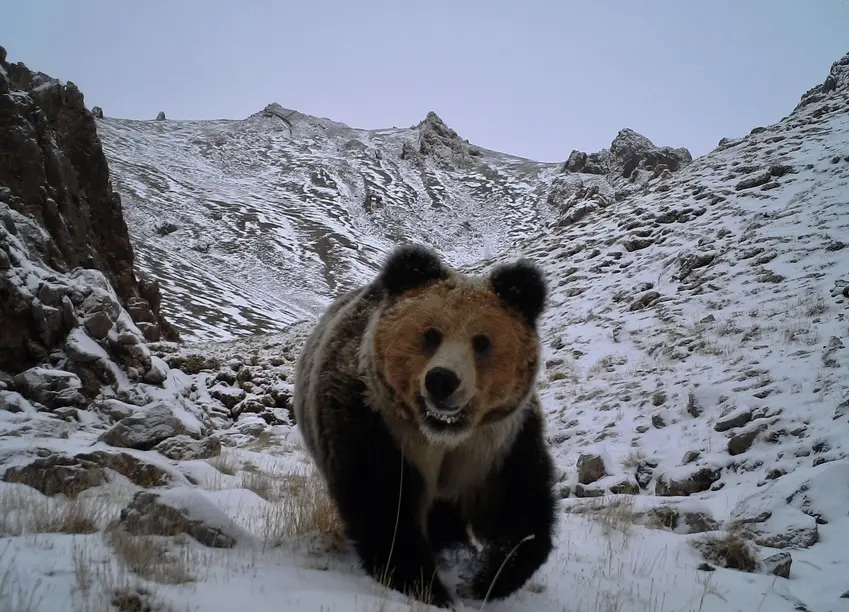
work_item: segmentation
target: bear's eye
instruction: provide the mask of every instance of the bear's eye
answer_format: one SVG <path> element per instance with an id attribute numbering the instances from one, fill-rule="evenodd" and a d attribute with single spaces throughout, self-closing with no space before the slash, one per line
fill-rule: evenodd
<path id="1" fill-rule="evenodd" d="M 423 343 L 426 349 L 432 350 L 438 347 L 442 340 L 442 333 L 438 329 L 432 328 L 428 328 L 423 335 Z"/>
<path id="2" fill-rule="evenodd" d="M 486 354 L 489 350 L 491 346 L 491 342 L 488 336 L 484 334 L 478 334 L 473 337 L 472 342 L 473 347 L 475 352 L 480 355 Z"/>

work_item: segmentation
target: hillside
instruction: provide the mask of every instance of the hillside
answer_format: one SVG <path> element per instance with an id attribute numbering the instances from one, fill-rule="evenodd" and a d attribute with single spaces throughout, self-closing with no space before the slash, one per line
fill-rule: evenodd
<path id="1" fill-rule="evenodd" d="M 432 113 L 414 127 L 367 131 L 271 105 L 242 121 L 146 121 L 99 118 L 98 127 L 116 190 L 121 192 L 140 267 L 166 286 L 162 309 L 189 339 L 220 340 L 239 335 L 278 331 L 295 320 L 311 319 L 338 293 L 369 278 L 391 245 L 409 240 L 436 247 L 453 265 L 463 265 L 504 250 L 507 245 L 557 224 L 575 191 L 594 187 L 611 201 L 629 192 L 628 172 L 640 161 L 669 162 L 674 169 L 690 160 L 690 152 L 659 147 L 626 129 L 616 137 L 609 150 L 585 160 L 576 151 L 569 164 L 581 162 L 596 174 L 563 172 L 566 164 L 542 164 L 480 148 L 465 141 Z"/>
<path id="2" fill-rule="evenodd" d="M 451 261 L 474 273 L 523 254 L 543 265 L 554 291 L 542 327 L 546 362 L 539 379 L 550 441 L 560 469 L 561 514 L 556 552 L 529 585 L 508 601 L 486 603 L 484 610 L 560 612 L 834 612 L 849 611 L 849 375 L 846 344 L 849 340 L 849 54 L 781 120 L 730 140 L 694 161 L 682 150 L 660 149 L 625 129 L 599 154 L 572 153 L 564 164 L 543 165 L 482 150 L 471 168 L 498 167 L 498 184 L 511 185 L 519 203 L 467 198 L 459 162 L 428 154 L 427 122 L 408 130 L 364 132 L 275 108 L 240 122 L 96 121 L 135 255 L 123 267 L 162 284 L 161 314 L 130 312 L 142 303 L 123 298 L 108 257 L 87 261 L 50 259 L 48 200 L 24 208 L 22 185 L 0 173 L 0 287 L 20 297 L 14 314 L 30 326 L 17 336 L 46 346 L 43 357 L 2 365 L 0 384 L 0 610 L 229 611 L 249 601 L 253 610 L 421 611 L 423 607 L 380 588 L 358 569 L 288 413 L 295 358 L 320 306 L 344 287 L 367 277 L 394 240 L 415 238 L 443 249 Z M 19 125 L 32 125 L 33 139 L 0 138 L 1 151 L 20 151 L 31 144 L 83 177 L 86 164 L 74 156 L 81 136 L 98 160 L 99 145 L 87 137 L 95 124 L 76 88 L 10 64 L 0 57 L 0 102 Z M 406 139 L 453 196 L 451 215 L 403 202 L 400 190 L 384 189 L 381 208 L 368 212 L 342 176 L 378 151 L 394 175 L 382 185 L 415 185 L 422 175 L 399 159 Z M 321 207 L 296 190 L 319 164 L 337 184 Z M 189 342 L 151 341 L 144 332 L 155 315 L 174 322 Z M 341 154 L 322 156 L 351 134 L 372 148 L 355 163 Z M 470 253 L 463 242 L 494 227 L 494 242 Z M 46 117 L 82 116 L 86 130 L 69 131 Z M 288 125 L 334 133 L 295 140 Z M 77 220 L 81 207 L 72 197 L 57 217 Z M 457 559 L 449 558 L 444 571 L 451 587 L 459 581 Z M 331 240 L 323 246 L 308 237 L 312 222 Z M 91 199 L 91 214 L 106 213 L 110 199 Z M 192 241 L 205 235 L 219 238 L 205 250 Z M 498 215 L 485 226 L 472 207 Z M 245 167 L 252 164 L 274 180 L 261 181 Z M 481 609 L 480 602 L 464 601 L 458 609 Z M 53 231 L 60 251 L 68 238 Z M 156 232 L 168 220 L 179 229 Z M 207 158 L 188 153 L 208 146 Z"/>

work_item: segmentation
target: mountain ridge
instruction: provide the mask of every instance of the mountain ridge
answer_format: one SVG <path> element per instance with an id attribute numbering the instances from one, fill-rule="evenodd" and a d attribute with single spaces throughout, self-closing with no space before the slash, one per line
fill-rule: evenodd
<path id="1" fill-rule="evenodd" d="M 542 163 L 478 147 L 465 141 L 433 112 L 412 127 L 362 130 L 272 104 L 244 119 L 191 121 L 98 119 L 98 128 L 117 188 L 127 202 L 127 215 L 142 267 L 169 289 L 163 302 L 164 311 L 189 338 L 210 340 L 277 330 L 294 321 L 315 316 L 334 295 L 369 277 L 393 243 L 419 241 L 439 250 L 451 264 L 463 265 L 498 251 L 515 240 L 567 220 L 563 214 L 583 188 L 597 194 L 596 201 L 612 201 L 633 189 L 632 177 L 622 177 L 624 167 L 652 172 L 662 163 L 669 172 L 679 170 L 693 159 L 687 150 L 659 147 L 629 130 L 622 130 L 611 143 L 613 148 L 588 156 L 595 167 L 580 175 L 567 171 L 567 163 Z M 227 313 L 218 308 L 222 286 L 231 296 Z M 216 287 L 216 296 L 210 295 L 206 287 Z"/>

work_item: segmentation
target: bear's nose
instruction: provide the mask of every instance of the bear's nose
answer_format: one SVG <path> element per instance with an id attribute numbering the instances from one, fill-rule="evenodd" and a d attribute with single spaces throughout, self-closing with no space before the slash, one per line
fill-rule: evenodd
<path id="1" fill-rule="evenodd" d="M 427 372 L 425 379 L 425 386 L 430 395 L 437 401 L 444 400 L 460 387 L 460 380 L 456 374 L 449 369 L 442 367 L 435 367 Z"/>

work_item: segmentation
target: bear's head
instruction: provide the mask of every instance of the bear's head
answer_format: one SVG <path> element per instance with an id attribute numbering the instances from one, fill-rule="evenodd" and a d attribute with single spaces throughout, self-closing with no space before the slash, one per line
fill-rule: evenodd
<path id="1" fill-rule="evenodd" d="M 540 356 L 537 322 L 545 306 L 547 287 L 541 270 L 526 259 L 498 266 L 485 276 L 464 276 L 445 266 L 435 253 L 421 246 L 405 246 L 395 250 L 386 260 L 374 284 L 384 295 L 383 305 L 373 320 L 366 347 L 381 384 L 388 388 L 399 417 L 416 425 L 432 442 L 453 445 L 465 440 L 477 427 L 502 421 L 522 409 L 533 392 Z"/>

